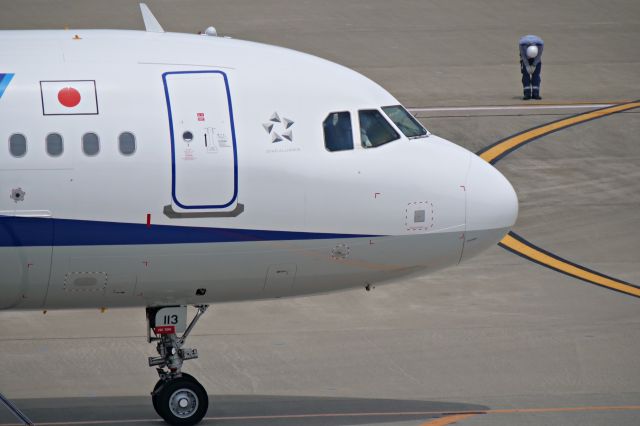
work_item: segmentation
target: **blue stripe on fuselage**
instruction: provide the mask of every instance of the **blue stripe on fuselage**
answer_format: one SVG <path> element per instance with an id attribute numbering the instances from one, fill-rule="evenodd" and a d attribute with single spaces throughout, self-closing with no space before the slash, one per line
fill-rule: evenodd
<path id="1" fill-rule="evenodd" d="M 14 75 L 15 74 L 1 74 L 0 72 L 0 98 L 1 98 L 8 85 L 12 79 Z"/>
<path id="2" fill-rule="evenodd" d="M 208 243 L 299 240 L 355 238 L 371 237 L 374 235 L 344 234 L 286 231 L 194 227 L 161 225 L 153 225 L 149 228 L 143 224 L 43 218 L 35 218 L 0 216 L 0 247 L 52 246 L 126 245 L 165 244 Z"/>

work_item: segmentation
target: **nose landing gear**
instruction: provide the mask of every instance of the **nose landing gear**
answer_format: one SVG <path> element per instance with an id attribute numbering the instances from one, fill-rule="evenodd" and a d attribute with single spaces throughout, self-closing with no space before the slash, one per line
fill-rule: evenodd
<path id="1" fill-rule="evenodd" d="M 156 349 L 160 356 L 154 357 L 149 357 L 149 366 L 155 367 L 160 378 L 151 393 L 153 406 L 156 411 L 168 424 L 175 425 L 188 426 L 197 424 L 206 414 L 208 407 L 208 396 L 203 386 L 192 376 L 181 371 L 182 365 L 184 361 L 197 358 L 198 354 L 196 349 L 183 348 L 185 341 L 199 319 L 207 309 L 209 305 L 197 305 L 198 311 L 193 319 L 180 338 L 176 335 L 176 326 L 156 326 L 155 322 L 156 314 L 161 308 L 146 308 L 147 317 L 148 343 L 157 342 Z"/>

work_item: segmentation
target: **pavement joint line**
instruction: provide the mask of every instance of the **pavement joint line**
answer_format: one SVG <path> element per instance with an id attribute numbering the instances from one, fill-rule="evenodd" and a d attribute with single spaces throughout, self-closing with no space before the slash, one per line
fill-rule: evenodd
<path id="1" fill-rule="evenodd" d="M 499 111 L 504 110 L 531 110 L 576 109 L 588 109 L 603 108 L 621 104 L 620 102 L 613 102 L 609 103 L 585 103 L 563 104 L 547 104 L 525 105 L 497 105 L 475 106 L 447 107 L 417 107 L 407 108 L 407 110 L 414 113 L 421 112 L 475 111 L 490 111 L 495 110 Z"/>
<path id="2" fill-rule="evenodd" d="M 536 246 L 511 230 L 498 244 L 498 245 L 515 254 L 540 265 L 580 280 L 629 295 L 640 298 L 640 287 L 636 285 L 606 275 L 569 261 L 548 251 Z M 548 123 L 532 128 L 508 137 L 484 148 L 476 154 L 493 165 L 512 152 L 531 142 L 555 132 L 583 123 L 640 107 L 640 100 L 626 103 L 608 106 L 592 111 L 585 112 Z"/>
<path id="3" fill-rule="evenodd" d="M 569 412 L 623 411 L 640 411 L 640 405 L 626 405 L 624 406 L 594 406 L 560 407 L 511 408 L 505 409 L 494 409 L 471 411 L 419 411 L 385 412 L 317 413 L 245 416 L 214 416 L 202 418 L 206 421 L 230 421 L 253 420 L 279 420 L 314 418 L 368 417 L 394 417 L 437 416 L 447 417 L 458 416 L 461 421 L 460 416 L 469 416 L 496 414 L 556 413 Z M 137 423 L 149 422 L 160 423 L 164 421 L 156 418 L 138 419 L 97 420 L 54 422 L 37 422 L 37 426 L 60 426 L 67 425 L 71 426 L 88 425 L 99 425 Z M 0 426 L 22 426 L 15 423 L 0 423 Z"/>

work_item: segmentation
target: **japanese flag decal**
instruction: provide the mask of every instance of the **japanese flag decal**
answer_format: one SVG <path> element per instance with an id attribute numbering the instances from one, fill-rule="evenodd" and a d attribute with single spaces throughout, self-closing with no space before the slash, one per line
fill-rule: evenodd
<path id="1" fill-rule="evenodd" d="M 98 107 L 96 85 L 94 80 L 71 80 L 67 81 L 40 81 L 43 112 L 44 115 L 95 115 L 99 114 Z"/>

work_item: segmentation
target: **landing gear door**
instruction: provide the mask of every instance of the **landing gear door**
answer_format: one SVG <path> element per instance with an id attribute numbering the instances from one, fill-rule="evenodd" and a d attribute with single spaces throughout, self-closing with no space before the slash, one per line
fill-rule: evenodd
<path id="1" fill-rule="evenodd" d="M 221 71 L 186 71 L 163 73 L 163 79 L 168 110 L 171 136 L 172 170 L 172 208 L 178 212 L 225 212 L 234 210 L 237 204 L 238 184 L 237 152 L 232 105 L 227 75 Z"/>

